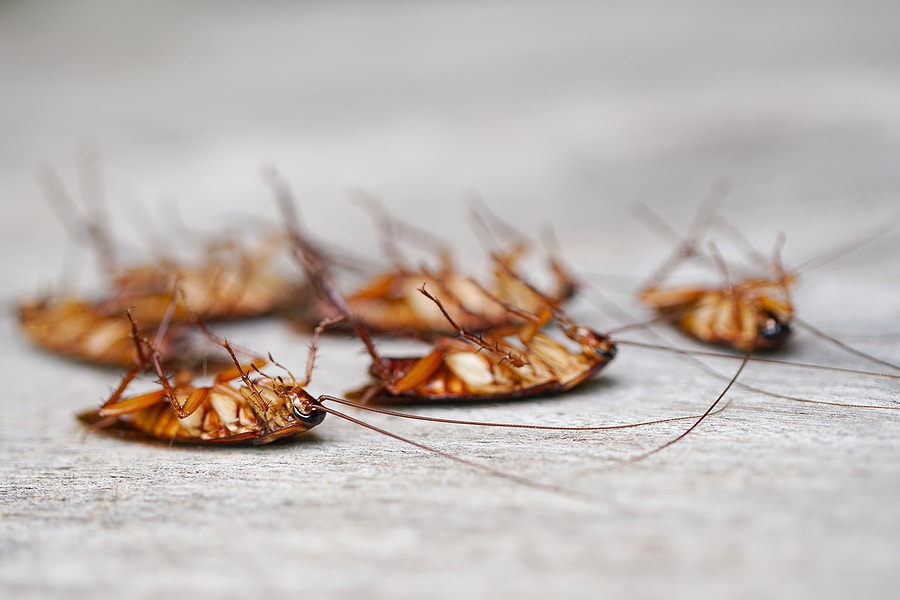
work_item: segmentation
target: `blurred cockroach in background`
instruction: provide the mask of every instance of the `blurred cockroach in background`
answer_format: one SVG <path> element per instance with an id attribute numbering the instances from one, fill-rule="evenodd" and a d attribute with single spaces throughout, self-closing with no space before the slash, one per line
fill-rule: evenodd
<path id="1" fill-rule="evenodd" d="M 523 244 L 492 254 L 493 276 L 489 283 L 481 283 L 472 275 L 459 268 L 448 245 L 438 242 L 436 236 L 405 223 L 388 214 L 380 202 L 368 195 L 358 194 L 358 198 L 372 214 L 382 237 L 382 245 L 391 263 L 390 268 L 376 275 L 346 295 L 347 305 L 361 323 L 371 332 L 390 336 L 428 339 L 456 333 L 454 322 L 469 331 L 476 332 L 522 323 L 522 319 L 505 307 L 504 303 L 518 306 L 527 312 L 537 312 L 549 297 L 556 305 L 563 302 L 574 294 L 573 278 L 551 257 L 549 262 L 555 281 L 555 289 L 535 294 L 523 282 L 524 278 L 516 267 L 528 248 Z M 436 267 L 409 264 L 398 247 L 397 236 L 401 231 L 406 242 L 422 241 L 430 246 L 437 260 Z M 312 305 L 315 309 L 308 319 L 311 324 L 323 318 L 336 316 L 341 313 L 327 297 Z M 450 315 L 453 322 L 448 321 L 434 303 L 420 294 L 418 290 L 425 286 L 441 296 L 443 311 Z M 328 257 L 317 251 L 318 262 L 326 263 Z M 313 246 L 304 234 L 304 240 L 309 248 Z"/>
<path id="2" fill-rule="evenodd" d="M 299 278 L 289 276 L 277 264 L 277 255 L 286 251 L 286 241 L 282 235 L 266 235 L 257 240 L 247 240 L 230 231 L 211 236 L 198 260 L 190 261 L 163 255 L 153 261 L 122 265 L 113 240 L 99 182 L 98 156 L 82 153 L 80 163 L 84 209 L 82 215 L 56 173 L 49 167 L 38 168 L 37 177 L 48 201 L 56 210 L 74 239 L 91 243 L 106 281 L 103 291 L 88 298 L 66 291 L 51 292 L 20 302 L 17 315 L 22 329 L 35 345 L 61 355 L 100 365 L 123 366 L 134 364 L 137 358 L 131 338 L 132 325 L 124 316 L 128 308 L 147 331 L 155 330 L 165 318 L 169 321 L 168 341 L 156 348 L 164 363 L 176 354 L 172 344 L 182 337 L 179 329 L 186 316 L 181 308 L 167 314 L 169 299 L 176 281 L 200 319 L 208 321 L 254 318 L 271 314 L 286 304 L 302 298 L 305 285 Z"/>
<path id="3" fill-rule="evenodd" d="M 823 337 L 851 352 L 883 365 L 896 369 L 895 365 L 854 350 L 799 319 L 796 315 L 790 289 L 801 274 L 835 260 L 889 232 L 900 220 L 896 216 L 878 228 L 827 253 L 812 259 L 789 271 L 782 265 L 781 252 L 786 237 L 780 233 L 770 259 L 757 252 L 733 225 L 717 214 L 717 209 L 727 191 L 727 186 L 717 182 L 697 213 L 686 236 L 682 238 L 649 207 L 640 204 L 643 216 L 649 220 L 655 229 L 676 237 L 679 241 L 674 252 L 639 290 L 639 300 L 657 312 L 660 319 L 671 323 L 685 334 L 703 342 L 732 348 L 740 352 L 779 349 L 788 340 L 794 325 L 799 324 L 819 337 Z M 726 229 L 729 236 L 743 245 L 755 263 L 769 270 L 769 274 L 735 277 L 715 243 L 710 242 L 704 252 L 701 240 L 713 222 Z M 701 259 L 714 265 L 722 282 L 721 286 L 687 285 L 662 289 L 663 283 L 679 265 L 690 259 Z"/>

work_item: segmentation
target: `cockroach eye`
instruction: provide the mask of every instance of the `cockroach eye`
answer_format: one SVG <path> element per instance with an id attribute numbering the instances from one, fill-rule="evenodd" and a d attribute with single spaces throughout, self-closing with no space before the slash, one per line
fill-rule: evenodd
<path id="1" fill-rule="evenodd" d="M 772 318 L 767 320 L 764 326 L 759 332 L 759 336 L 766 339 L 779 337 L 788 335 L 791 329 L 789 325 L 780 323 L 777 319 Z"/>
<path id="2" fill-rule="evenodd" d="M 604 349 L 601 347 L 597 347 L 596 352 L 598 355 L 611 360 L 617 355 L 617 348 L 615 345 L 611 345 L 608 349 Z"/>
<path id="3" fill-rule="evenodd" d="M 300 421 L 312 427 L 319 424 L 324 420 L 326 413 L 323 411 L 313 408 L 305 413 L 299 408 L 301 407 L 295 405 L 292 410 L 295 417 Z"/>

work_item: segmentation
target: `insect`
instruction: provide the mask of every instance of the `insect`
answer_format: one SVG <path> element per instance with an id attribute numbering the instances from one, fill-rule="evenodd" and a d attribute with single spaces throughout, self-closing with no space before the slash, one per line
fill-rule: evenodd
<path id="1" fill-rule="evenodd" d="M 209 386 L 194 385 L 195 374 L 191 368 L 179 368 L 172 375 L 164 370 L 156 344 L 151 339 L 135 337 L 135 344 L 140 354 L 145 346 L 150 351 L 146 359 L 159 377 L 160 388 L 137 396 L 124 397 L 125 391 L 141 370 L 137 365 L 127 372 L 120 384 L 100 409 L 80 414 L 78 418 L 95 429 L 115 428 L 136 433 L 148 439 L 185 443 L 205 444 L 268 443 L 306 431 L 322 422 L 326 413 L 316 407 L 318 401 L 305 391 L 312 369 L 314 352 L 310 353 L 306 380 L 299 383 L 287 369 L 287 378 L 266 376 L 261 370 L 268 362 L 258 357 L 242 365 L 238 360 L 234 349 L 228 341 L 215 338 L 200 321 L 193 317 L 200 328 L 213 340 L 226 350 L 232 362 L 232 368 L 218 373 Z M 132 314 L 128 312 L 128 317 L 136 331 L 138 327 Z M 321 331 L 317 328 L 312 347 Z"/>
<path id="2" fill-rule="evenodd" d="M 49 166 L 38 169 L 38 180 L 50 204 L 55 207 L 61 218 L 76 240 L 88 240 L 93 246 L 106 279 L 108 290 L 100 295 L 105 308 L 114 312 L 120 312 L 130 305 L 145 305 L 140 318 L 146 324 L 152 321 L 159 322 L 176 279 L 196 314 L 206 321 L 252 318 L 272 313 L 297 294 L 302 284 L 287 277 L 277 263 L 278 254 L 286 249 L 286 241 L 281 234 L 268 234 L 258 239 L 245 239 L 233 232 L 226 231 L 214 234 L 201 244 L 202 248 L 196 260 L 187 260 L 162 253 L 153 261 L 123 266 L 117 254 L 102 201 L 102 194 L 86 192 L 83 201 L 89 207 L 80 213 L 58 175 Z M 98 175 L 85 173 L 91 167 L 82 165 L 82 180 L 97 180 Z M 175 320 L 182 320 L 184 315 L 177 314 Z M 95 186 L 82 185 L 89 190 Z"/>
<path id="3" fill-rule="evenodd" d="M 751 278 L 735 283 L 726 283 L 723 288 L 687 286 L 661 290 L 653 286 L 645 288 L 640 292 L 640 300 L 657 311 L 660 316 L 691 336 L 701 341 L 719 345 L 729 346 L 739 351 L 776 349 L 782 346 L 791 332 L 791 323 L 794 317 L 794 310 L 790 295 L 790 287 L 795 279 L 783 272 L 775 278 Z"/>
<path id="4" fill-rule="evenodd" d="M 382 244 L 393 263 L 392 268 L 375 276 L 346 296 L 346 304 L 361 323 L 370 331 L 387 335 L 431 338 L 455 333 L 455 329 L 432 303 L 417 291 L 424 285 L 439 292 L 445 310 L 453 320 L 469 331 L 481 331 L 515 324 L 522 321 L 504 305 L 513 304 L 533 313 L 550 298 L 557 305 L 570 297 L 575 291 L 574 281 L 560 263 L 551 257 L 549 263 L 557 285 L 555 290 L 537 295 L 531 286 L 526 286 L 516 268 L 527 248 L 520 244 L 505 251 L 492 253 L 491 257 L 494 267 L 492 285 L 486 286 L 456 267 L 446 246 L 439 244 L 435 251 L 439 263 L 436 271 L 424 266 L 411 266 L 404 260 L 395 240 L 395 232 L 402 231 L 407 241 L 423 239 L 435 246 L 434 235 L 424 232 L 389 215 L 377 201 L 363 196 L 366 205 L 372 212 L 382 234 Z M 327 297 L 316 304 L 312 320 L 337 316 L 340 312 Z"/>
<path id="5" fill-rule="evenodd" d="M 370 374 L 376 378 L 375 383 L 358 393 L 362 401 L 393 399 L 440 400 L 503 400 L 558 393 L 571 389 L 585 381 L 609 363 L 616 356 L 616 346 L 609 338 L 572 321 L 560 312 L 554 310 L 554 317 L 564 335 L 579 346 L 580 352 L 575 352 L 529 324 L 517 327 L 511 336 L 488 332 L 476 335 L 457 324 L 443 306 L 442 302 L 423 287 L 418 291 L 435 304 L 459 336 L 436 339 L 427 355 L 420 357 L 392 358 L 380 357 L 371 341 L 363 338 L 373 358 Z M 519 344 L 514 343 L 512 336 L 518 336 Z"/>
<path id="6" fill-rule="evenodd" d="M 17 310 L 20 326 L 35 345 L 59 355 L 97 365 L 116 367 L 127 367 L 142 362 L 134 340 L 140 337 L 134 322 L 129 323 L 124 312 L 108 312 L 101 304 L 88 302 L 77 297 L 62 295 L 54 295 L 20 303 Z M 157 348 L 162 362 L 168 363 L 177 356 L 184 360 L 190 353 L 184 329 L 180 324 L 174 323 L 169 326 L 169 334 Z"/>
<path id="7" fill-rule="evenodd" d="M 720 186 L 714 186 L 710 196 L 696 216 L 687 236 L 682 239 L 674 254 L 661 266 L 639 293 L 640 301 L 655 310 L 661 319 L 670 322 L 683 332 L 703 342 L 732 348 L 741 352 L 778 349 L 787 341 L 797 320 L 790 291 L 800 273 L 825 263 L 875 239 L 895 226 L 892 222 L 826 256 L 810 261 L 789 273 L 782 264 L 780 256 L 784 238 L 780 237 L 770 259 L 763 258 L 725 219 L 715 219 L 730 229 L 732 235 L 749 248 L 756 262 L 766 263 L 773 271 L 772 275 L 749 277 L 733 281 L 724 260 L 715 245 L 711 244 L 708 254 L 700 251 L 698 239 L 714 220 L 715 206 L 725 192 Z M 662 283 L 678 265 L 688 259 L 697 257 L 710 259 L 717 267 L 724 282 L 722 286 L 684 286 L 661 289 Z M 654 218 L 658 227 L 672 230 L 654 213 L 644 206 L 645 213 Z"/>
<path id="8" fill-rule="evenodd" d="M 303 297 L 303 284 L 288 277 L 276 265 L 276 255 L 286 247 L 283 236 L 273 234 L 249 245 L 233 234 L 222 234 L 205 245 L 201 259 L 194 264 L 164 257 L 155 261 L 124 267 L 119 264 L 101 203 L 102 194 L 88 192 L 97 185 L 84 184 L 87 208 L 81 217 L 72 217 L 79 212 L 54 170 L 47 167 L 38 170 L 38 179 L 51 205 L 55 207 L 75 239 L 91 241 L 107 279 L 106 289 L 92 300 L 69 293 L 52 293 L 18 304 L 18 318 L 24 332 L 35 345 L 61 355 L 101 365 L 128 366 L 136 359 L 131 338 L 132 325 L 125 318 L 125 311 L 130 308 L 144 327 L 154 329 L 167 318 L 171 330 L 166 345 L 157 349 L 164 358 L 174 354 L 176 340 L 180 339 L 178 323 L 185 321 L 187 315 L 180 309 L 167 313 L 173 286 L 177 284 L 191 301 L 196 314 L 209 321 L 258 317 L 272 313 L 288 301 Z M 82 180 L 96 180 L 89 166 L 82 164 Z"/>

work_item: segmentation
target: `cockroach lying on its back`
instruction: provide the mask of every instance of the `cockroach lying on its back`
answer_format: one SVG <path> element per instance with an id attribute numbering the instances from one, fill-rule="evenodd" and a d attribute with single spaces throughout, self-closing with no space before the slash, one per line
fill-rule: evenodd
<path id="1" fill-rule="evenodd" d="M 488 332 L 476 334 L 461 328 L 445 310 L 440 300 L 422 287 L 419 292 L 435 303 L 457 332 L 459 336 L 436 339 L 428 353 L 420 357 L 389 358 L 380 356 L 373 345 L 366 339 L 373 361 L 370 372 L 377 380 L 358 394 L 362 401 L 381 400 L 503 400 L 555 394 L 569 390 L 589 379 L 616 356 L 616 347 L 607 337 L 572 321 L 559 312 L 554 313 L 555 320 L 567 338 L 578 345 L 580 352 L 574 352 L 564 344 L 528 325 L 520 326 L 510 335 Z"/>
<path id="2" fill-rule="evenodd" d="M 724 220 L 715 216 L 715 206 L 725 191 L 716 186 L 694 221 L 688 234 L 680 243 L 676 251 L 657 271 L 639 292 L 640 301 L 655 310 L 662 319 L 670 322 L 688 335 L 701 341 L 732 348 L 741 352 L 778 349 L 788 340 L 795 324 L 799 323 L 795 313 L 790 291 L 800 273 L 822 265 L 874 240 L 895 226 L 897 219 L 893 219 L 888 225 L 847 244 L 836 251 L 809 261 L 799 268 L 789 272 L 783 267 L 780 256 L 783 237 L 779 241 L 770 260 L 760 256 L 738 232 Z M 732 281 L 725 263 L 714 244 L 708 253 L 701 252 L 699 239 L 714 220 L 729 228 L 731 234 L 749 248 L 756 261 L 769 265 L 774 274 L 760 277 L 749 277 Z M 662 283 L 681 262 L 694 257 L 705 258 L 715 264 L 724 282 L 721 286 L 686 286 L 662 288 Z M 646 214 L 654 218 L 658 227 L 672 231 L 657 215 L 644 206 Z"/>
<path id="3" fill-rule="evenodd" d="M 129 370 L 117 388 L 100 409 L 82 413 L 78 418 L 95 429 L 112 428 L 117 431 L 132 432 L 146 439 L 172 442 L 206 444 L 267 443 L 306 431 L 322 422 L 326 413 L 316 408 L 318 401 L 304 389 L 311 374 L 314 357 L 314 349 L 310 354 L 306 381 L 298 382 L 288 370 L 288 378 L 267 376 L 261 370 L 268 362 L 258 357 L 246 363 L 240 363 L 229 342 L 214 337 L 199 320 L 193 317 L 198 326 L 215 342 L 226 350 L 232 361 L 232 367 L 217 374 L 209 386 L 194 385 L 195 374 L 192 369 L 181 367 L 170 373 L 162 365 L 158 348 L 152 340 L 135 336 L 135 343 L 140 353 L 144 347 L 150 351 L 145 360 L 158 377 L 161 385 L 157 390 L 130 397 L 123 396 L 129 385 L 142 370 L 141 365 L 136 365 Z M 137 325 L 132 314 L 127 314 L 136 331 Z M 313 348 L 321 329 L 317 329 L 313 344 Z"/>
<path id="4" fill-rule="evenodd" d="M 505 304 L 517 305 L 525 312 L 537 312 L 549 300 L 558 305 L 572 296 L 576 288 L 573 278 L 553 256 L 548 262 L 555 281 L 555 289 L 537 294 L 530 285 L 526 285 L 517 267 L 527 248 L 523 243 L 492 255 L 493 279 L 488 285 L 484 285 L 455 266 L 448 248 L 439 244 L 437 249 L 438 265 L 436 269 L 407 264 L 396 245 L 394 233 L 402 228 L 408 240 L 427 239 L 430 245 L 436 244 L 433 234 L 423 232 L 388 215 L 382 206 L 371 198 L 366 198 L 366 204 L 374 214 L 383 236 L 383 244 L 393 264 L 392 268 L 375 276 L 346 296 L 346 304 L 362 325 L 372 332 L 395 336 L 406 336 L 426 339 L 455 334 L 454 324 L 475 332 L 518 324 L 523 320 L 506 308 Z M 338 316 L 341 311 L 326 297 L 317 302 L 311 321 L 318 322 L 321 318 Z M 439 295 L 443 304 L 441 311 L 418 291 L 423 285 Z M 447 320 L 442 312 L 449 314 L 453 323 Z M 318 260 L 325 262 L 325 257 L 319 255 Z"/>
<path id="5" fill-rule="evenodd" d="M 136 329 L 136 323 L 125 318 L 125 312 L 107 312 L 100 303 L 92 303 L 73 296 L 61 295 L 51 295 L 37 300 L 19 303 L 18 317 L 21 328 L 34 344 L 55 354 L 96 365 L 115 367 L 128 367 L 142 362 L 134 340 L 142 337 Z M 173 361 L 185 362 L 197 358 L 182 323 L 169 323 L 172 319 L 163 315 L 158 322 L 153 321 L 152 332 L 162 323 L 167 323 L 168 332 L 155 348 L 162 362 L 167 364 Z M 139 308 L 133 307 L 132 313 L 143 314 Z M 144 347 L 143 352 L 150 351 Z"/>
<path id="6" fill-rule="evenodd" d="M 88 239 L 94 246 L 107 279 L 107 289 L 92 300 L 61 291 L 21 302 L 18 308 L 18 318 L 23 330 L 35 345 L 61 355 L 100 365 L 129 366 L 137 359 L 131 339 L 132 324 L 124 318 L 125 310 L 130 308 L 143 327 L 154 331 L 166 318 L 170 321 L 166 344 L 156 348 L 164 362 L 177 353 L 169 347 L 180 337 L 179 328 L 187 317 L 182 309 L 166 314 L 173 287 L 177 281 L 199 318 L 209 321 L 258 317 L 272 313 L 289 301 L 296 301 L 303 286 L 276 269 L 274 258 L 287 246 L 282 235 L 270 236 L 248 245 L 232 234 L 221 235 L 207 245 L 200 260 L 193 264 L 169 258 L 123 267 L 118 264 L 98 190 L 84 198 L 90 209 L 82 218 L 71 217 L 79 211 L 57 176 L 50 168 L 39 169 L 38 176 L 48 199 L 63 215 L 63 222 L 74 229 L 75 239 Z M 89 166 L 82 165 L 83 179 L 97 179 L 88 175 Z"/>

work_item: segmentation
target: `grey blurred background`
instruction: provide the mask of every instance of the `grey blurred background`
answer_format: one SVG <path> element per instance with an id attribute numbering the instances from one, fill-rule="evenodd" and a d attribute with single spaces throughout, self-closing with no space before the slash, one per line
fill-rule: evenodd
<path id="1" fill-rule="evenodd" d="M 69 168 L 77 143 L 90 139 L 104 150 L 114 198 L 131 191 L 149 204 L 168 194 L 208 215 L 206 206 L 245 207 L 261 199 L 256 168 L 263 160 L 275 163 L 294 181 L 317 225 L 329 229 L 336 217 L 313 207 L 340 197 L 350 185 L 376 192 L 414 220 L 457 214 L 463 193 L 475 189 L 490 202 L 515 204 L 518 218 L 526 223 L 550 218 L 560 224 L 577 219 L 605 233 L 627 215 L 627 205 L 635 200 L 693 208 L 713 179 L 724 175 L 735 183 L 732 206 L 779 206 L 813 198 L 824 209 L 869 202 L 896 189 L 899 126 L 900 52 L 894 3 L 768 2 L 597 3 L 593 2 L 340 2 L 89 2 L 5 2 L 0 9 L 0 73 L 2 77 L 0 167 L 7 198 L 37 198 L 29 173 L 37 160 Z"/>
<path id="2" fill-rule="evenodd" d="M 261 163 L 276 164 L 294 185 L 305 220 L 319 235 L 358 251 L 375 252 L 371 223 L 349 198 L 356 187 L 375 193 L 396 214 L 453 240 L 461 257 L 484 260 L 465 220 L 465 197 L 475 191 L 500 214 L 529 233 L 552 224 L 568 259 L 579 271 L 621 275 L 609 285 L 621 303 L 672 247 L 634 218 L 634 202 L 647 202 L 682 231 L 713 181 L 724 176 L 734 184 L 722 212 L 763 250 L 771 248 L 778 230 L 786 233 L 785 263 L 793 266 L 885 222 L 897 210 L 900 185 L 900 5 L 894 2 L 541 2 L 0 2 L 0 267 L 6 304 L 56 282 L 64 265 L 89 261 L 76 252 L 33 181 L 34 165 L 50 162 L 76 191 L 76 152 L 85 141 L 99 146 L 117 235 L 135 249 L 142 224 L 165 229 L 173 221 L 210 231 L 248 216 L 278 219 L 258 172 Z M 788 404 L 735 391 L 734 406 L 669 453 L 631 468 L 596 470 L 668 439 L 678 428 L 614 437 L 525 435 L 416 426 L 406 434 L 518 474 L 597 492 L 604 500 L 590 507 L 470 472 L 330 419 L 309 441 L 265 449 L 216 452 L 145 447 L 82 434 L 71 414 L 100 402 L 118 376 L 54 360 L 28 347 L 7 310 L 0 356 L 6 388 L 1 415 L 0 590 L 10 597 L 226 597 L 289 594 L 344 597 L 722 597 L 889 597 L 897 589 L 900 428 L 895 414 Z M 723 385 L 678 362 L 628 350 L 599 384 L 558 400 L 433 413 L 510 421 L 582 424 L 696 413 Z M 897 233 L 804 278 L 795 295 L 803 315 L 844 340 L 891 359 L 899 355 Z M 896 384 L 849 375 L 781 371 L 756 365 L 745 377 L 783 393 L 842 402 L 896 401 Z M 316 393 L 339 393 L 364 380 L 365 360 L 351 341 L 328 341 L 316 374 Z M 229 331 L 250 346 L 302 365 L 308 341 L 271 324 Z M 802 336 L 789 357 L 815 362 L 861 366 Z M 612 321 L 581 305 L 578 314 L 603 327 Z"/>

